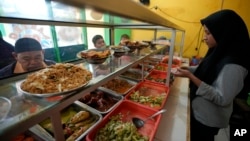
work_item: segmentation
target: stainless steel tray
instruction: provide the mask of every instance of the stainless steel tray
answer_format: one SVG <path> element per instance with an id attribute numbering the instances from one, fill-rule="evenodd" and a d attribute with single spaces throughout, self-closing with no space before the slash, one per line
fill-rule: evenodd
<path id="1" fill-rule="evenodd" d="M 138 82 L 143 80 L 145 77 L 146 76 L 148 75 L 148 72 L 144 71 L 143 74 L 144 72 L 143 77 L 142 79 L 142 70 L 140 69 L 132 69 L 132 68 L 126 71 L 126 72 L 121 74 L 120 77 L 121 77 L 134 81 Z M 131 77 L 124 75 L 127 71 L 129 73 L 133 73 L 137 76 L 135 77 Z"/>
<path id="2" fill-rule="evenodd" d="M 166 55 L 153 55 L 151 56 L 150 56 L 148 60 L 155 62 L 161 62 L 163 57 Z"/>
<path id="3" fill-rule="evenodd" d="M 99 88 L 95 91 L 99 91 L 103 92 L 103 94 L 109 97 L 114 99 L 115 101 L 116 99 L 116 103 L 111 107 L 107 110 L 103 111 L 99 110 L 94 107 L 91 107 L 95 109 L 99 112 L 99 113 L 104 115 L 108 113 L 112 110 L 118 105 L 121 103 L 124 98 L 122 95 L 119 95 L 115 94 L 112 90 L 112 92 L 107 89 L 106 91 L 104 90 L 101 89 L 103 88 Z M 79 102 L 83 103 L 82 100 L 81 102 L 79 98 Z M 89 105 L 90 107 L 92 106 L 90 105 Z"/>
<path id="4" fill-rule="evenodd" d="M 149 72 L 153 70 L 154 68 L 154 66 L 152 65 L 148 65 L 144 64 L 144 70 L 144 71 Z M 141 63 L 137 65 L 140 66 L 134 69 L 138 69 L 142 70 L 142 66 L 143 64 Z"/>
<path id="5" fill-rule="evenodd" d="M 143 63 L 146 65 L 150 65 L 154 66 L 160 63 L 160 61 L 150 60 L 145 60 Z"/>
<path id="6" fill-rule="evenodd" d="M 108 93 L 119 95 L 126 95 L 129 91 L 135 87 L 138 82 L 130 80 L 125 78 L 119 77 L 115 77 L 115 79 L 125 80 L 126 81 L 130 84 L 133 85 L 133 86 L 123 93 L 120 93 L 116 91 L 106 88 L 102 86 L 97 89 L 104 91 Z"/>
<path id="7" fill-rule="evenodd" d="M 97 125 L 101 122 L 102 118 L 102 116 L 98 111 L 91 107 L 81 102 L 77 101 L 74 102 L 74 103 L 69 106 L 73 106 L 76 110 L 77 108 L 80 112 L 80 110 L 84 110 L 88 111 L 93 115 L 98 117 L 98 120 L 82 134 L 75 140 L 77 141 L 81 141 L 83 138 L 84 137 Z M 51 134 L 44 129 L 41 125 L 38 124 L 36 125 L 29 129 L 29 130 L 37 135 L 41 135 L 40 136 L 38 136 L 42 138 L 50 141 L 51 140 L 55 140 Z"/>

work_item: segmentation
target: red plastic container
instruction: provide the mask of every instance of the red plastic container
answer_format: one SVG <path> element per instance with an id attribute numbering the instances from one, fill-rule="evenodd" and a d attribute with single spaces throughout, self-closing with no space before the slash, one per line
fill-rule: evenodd
<path id="1" fill-rule="evenodd" d="M 168 69 L 168 64 L 162 63 L 157 64 L 154 68 L 155 70 L 162 71 L 166 72 Z M 179 66 L 177 65 L 172 64 L 171 68 L 175 68 Z"/>
<path id="2" fill-rule="evenodd" d="M 158 63 L 160 64 L 155 65 L 154 69 L 159 71 L 163 71 L 166 72 L 168 68 L 168 65 L 163 63 Z"/>
<path id="3" fill-rule="evenodd" d="M 132 102 L 137 104 L 138 105 L 142 105 L 142 106 L 157 110 L 158 110 L 162 109 L 166 102 L 169 92 L 169 87 L 167 87 L 167 86 L 155 83 L 146 81 L 143 81 L 138 84 L 137 84 L 135 88 L 130 91 L 125 97 L 125 100 L 133 101 Z M 135 94 L 135 93 L 137 93 L 136 97 Z M 160 99 L 162 100 L 159 100 Z"/>
<path id="4" fill-rule="evenodd" d="M 132 118 L 135 117 L 142 118 L 140 119 L 145 119 L 150 116 L 157 112 L 157 110 L 138 105 L 130 101 L 126 100 L 124 100 L 112 111 L 106 115 L 103 119 L 100 124 L 99 124 L 92 130 L 89 133 L 86 137 L 86 141 L 94 141 L 96 136 L 97 132 L 102 128 L 110 121 L 110 117 L 121 113 L 123 118 L 122 117 L 122 121 L 127 122 L 132 122 Z M 137 129 L 139 133 L 145 136 L 149 137 L 149 141 L 153 141 L 153 139 L 157 130 L 161 117 L 161 115 L 157 115 L 154 119 L 146 121 L 143 127 Z"/>
<path id="5" fill-rule="evenodd" d="M 167 72 L 157 70 L 153 69 L 145 78 L 145 81 L 150 82 L 156 83 L 158 84 L 165 85 L 166 83 Z"/>

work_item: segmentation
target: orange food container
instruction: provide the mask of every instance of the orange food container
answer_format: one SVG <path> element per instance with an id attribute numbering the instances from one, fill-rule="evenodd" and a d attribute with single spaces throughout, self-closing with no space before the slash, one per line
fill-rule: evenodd
<path id="1" fill-rule="evenodd" d="M 130 91 L 125 97 L 125 100 L 128 100 L 133 102 L 137 104 L 137 105 L 141 105 L 149 108 L 158 110 L 162 109 L 166 102 L 169 92 L 169 87 L 168 87 L 164 85 L 151 82 L 147 81 L 143 81 L 139 83 L 138 83 L 135 88 Z"/>
<path id="2" fill-rule="evenodd" d="M 145 119 L 150 116 L 157 112 L 157 110 L 138 105 L 130 101 L 126 100 L 124 100 L 112 111 L 106 115 L 103 119 L 100 124 L 99 124 L 92 130 L 89 133 L 86 137 L 86 141 L 94 141 L 97 134 L 101 128 L 105 127 L 106 124 L 110 121 L 110 117 L 120 114 L 122 115 L 122 119 L 120 119 L 124 122 L 131 122 L 132 124 L 132 118 L 135 117 L 142 119 Z M 136 130 L 141 134 L 141 135 L 146 136 L 149 138 L 149 141 L 153 141 L 155 134 L 159 125 L 160 119 L 161 119 L 161 115 L 162 114 L 158 115 L 152 119 L 147 120 L 144 125 L 144 126 Z"/>

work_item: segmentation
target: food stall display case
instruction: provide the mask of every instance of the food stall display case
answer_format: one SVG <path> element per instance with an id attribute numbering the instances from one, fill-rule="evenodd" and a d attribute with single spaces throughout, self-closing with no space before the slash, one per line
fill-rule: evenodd
<path id="1" fill-rule="evenodd" d="M 177 30 L 184 32 L 182 28 L 167 20 L 152 12 L 148 9 L 140 4 L 130 0 L 116 1 L 118 0 L 106 0 L 104 5 L 102 2 L 95 0 L 57 0 L 53 1 L 49 0 L 40 0 L 35 3 L 32 1 L 33 8 L 28 7 L 33 11 L 20 13 L 21 10 L 27 9 L 27 7 L 13 1 L 9 2 L 1 0 L 1 9 L 7 8 L 0 15 L 0 23 L 9 24 L 23 24 L 49 26 L 53 29 L 51 34 L 54 35 L 55 26 L 86 27 L 100 27 L 110 29 L 110 44 L 114 44 L 114 29 L 119 28 L 124 28 L 152 30 L 163 29 L 170 30 L 172 34 L 171 42 L 174 43 Z M 118 76 L 126 71 L 133 66 L 141 63 L 160 51 L 165 48 L 157 45 L 155 50 L 147 50 L 142 54 L 126 54 L 126 59 L 122 59 L 121 57 L 110 57 L 102 64 L 90 64 L 81 59 L 80 59 L 69 62 L 78 65 L 83 66 L 92 72 L 93 77 L 88 84 L 75 91 L 54 97 L 42 98 L 24 94 L 18 90 L 19 83 L 26 78 L 29 73 L 24 74 L 7 78 L 0 79 L 0 95 L 11 100 L 11 107 L 6 118 L 1 120 L 0 125 L 0 140 L 9 140 L 14 137 L 48 118 L 50 118 L 52 125 L 56 130 L 54 132 L 54 138 L 61 141 L 65 140 L 63 133 L 63 129 L 61 125 L 60 116 L 61 111 L 73 103 L 92 91 L 103 85 L 108 81 Z M 99 22 L 87 20 L 80 12 L 80 15 L 75 14 L 75 17 L 62 18 L 56 14 L 62 12 L 60 8 L 65 6 L 70 9 L 62 9 L 68 13 L 72 7 L 81 11 L 84 9 L 94 9 L 109 15 L 108 22 Z M 131 19 L 130 23 L 118 24 L 112 20 L 117 16 Z M 170 55 L 173 56 L 174 45 L 170 44 Z M 172 66 L 172 57 L 170 57 L 168 65 Z M 167 87 L 169 84 L 169 74 L 166 83 Z M 17 6 L 16 11 L 13 9 L 13 5 Z M 59 59 L 58 62 L 65 62 Z M 55 46 L 58 43 L 54 43 Z"/>

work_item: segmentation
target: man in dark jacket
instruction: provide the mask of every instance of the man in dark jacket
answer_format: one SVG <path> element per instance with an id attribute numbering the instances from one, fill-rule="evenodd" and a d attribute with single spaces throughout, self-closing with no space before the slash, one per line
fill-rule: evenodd
<path id="1" fill-rule="evenodd" d="M 7 42 L 3 39 L 1 31 L 0 32 L 0 69 L 1 69 L 6 66 L 15 61 L 15 59 L 12 55 L 12 52 L 14 52 L 14 46 Z"/>
<path id="2" fill-rule="evenodd" d="M 13 55 L 16 60 L 16 61 L 9 65 L 5 67 L 0 70 L 0 78 L 8 77 L 10 76 L 36 70 L 44 68 L 55 63 L 54 61 L 46 60 L 44 58 L 44 51 L 43 51 L 40 43 L 36 40 L 32 38 L 20 38 L 20 39 L 16 41 L 14 50 Z"/>

